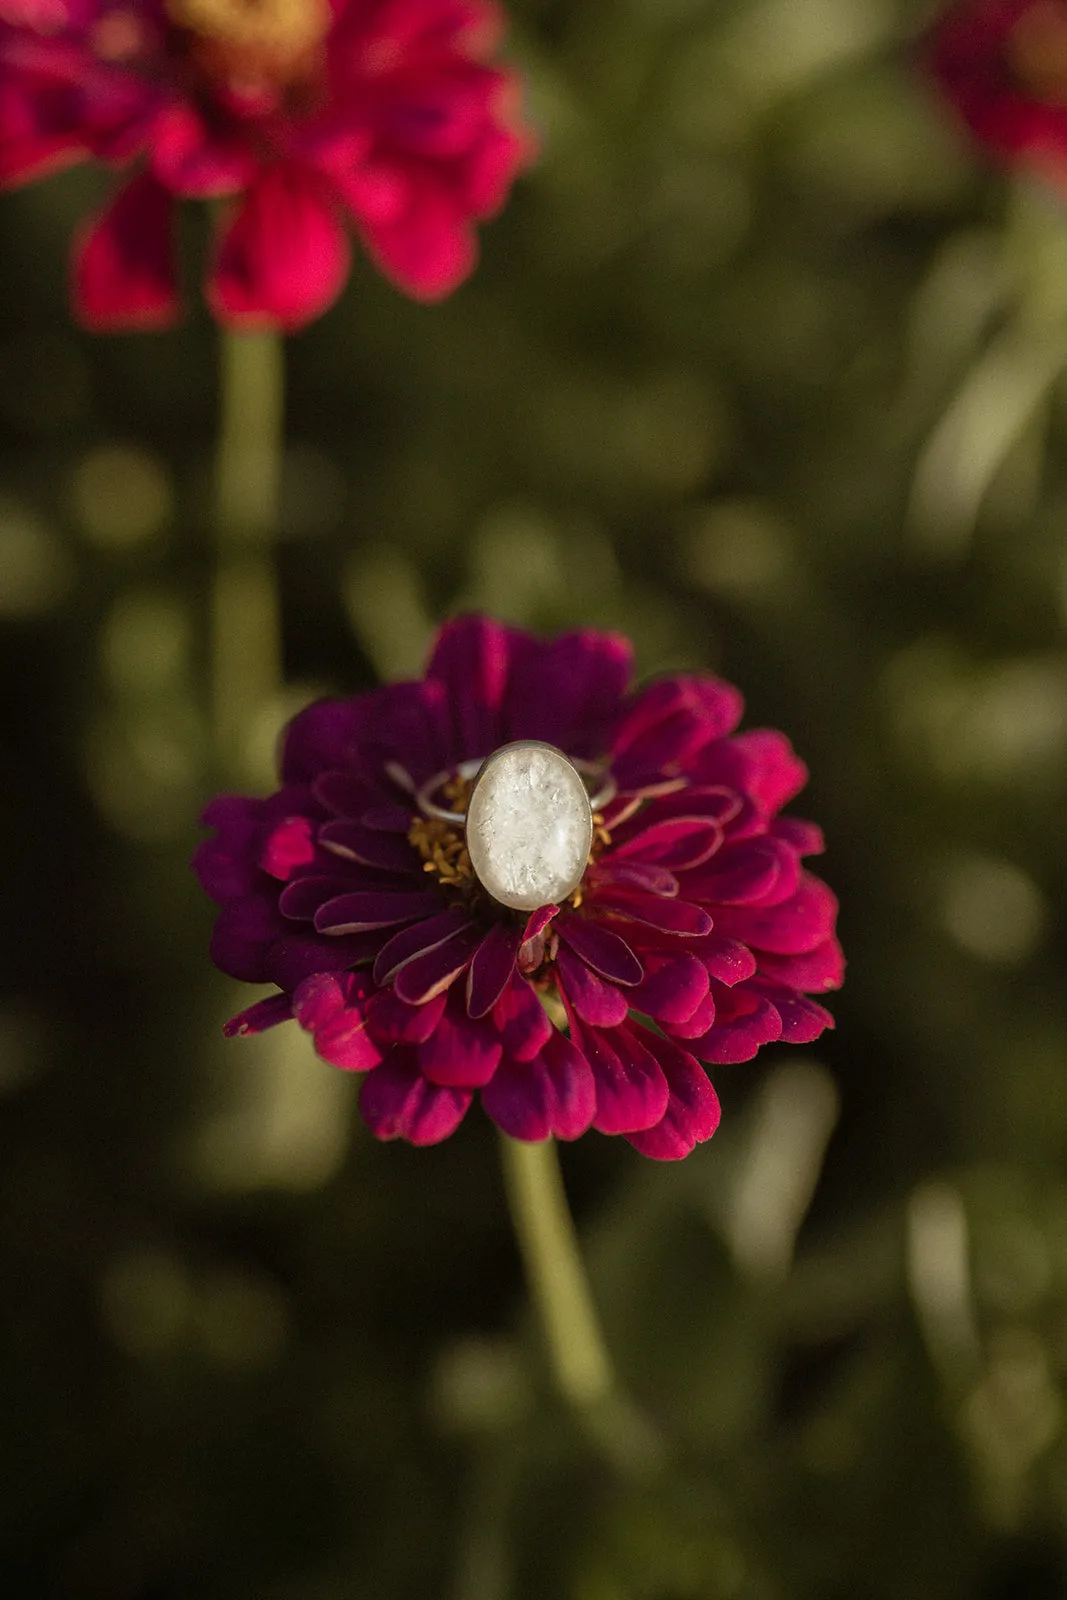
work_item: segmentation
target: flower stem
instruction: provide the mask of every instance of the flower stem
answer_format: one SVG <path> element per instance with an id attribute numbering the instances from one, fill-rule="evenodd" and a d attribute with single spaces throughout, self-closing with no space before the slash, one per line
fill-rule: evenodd
<path id="1" fill-rule="evenodd" d="M 219 436 L 215 463 L 214 514 L 218 557 L 212 599 L 212 723 L 217 759 L 222 769 L 239 775 L 241 750 L 255 716 L 280 685 L 280 609 L 272 548 L 278 528 L 284 397 L 284 351 L 281 336 L 271 331 L 238 333 L 221 331 Z"/>
<path id="2" fill-rule="evenodd" d="M 561 1394 L 578 1408 L 586 1408 L 608 1400 L 616 1382 L 581 1259 L 576 1234 L 564 1190 L 555 1141 L 525 1142 L 502 1136 L 502 1160 L 511 1213 L 532 1296 L 542 1317 L 554 1379 Z"/>

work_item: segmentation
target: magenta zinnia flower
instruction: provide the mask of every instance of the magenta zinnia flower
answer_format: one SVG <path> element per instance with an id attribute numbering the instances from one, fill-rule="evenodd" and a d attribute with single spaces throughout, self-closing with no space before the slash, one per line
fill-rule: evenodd
<path id="1" fill-rule="evenodd" d="M 973 132 L 1005 164 L 1026 167 L 1061 187 L 1067 185 L 1067 4 L 1062 0 L 965 0 L 951 8 L 935 30 L 930 47 L 931 65 L 939 84 Z"/>
<path id="2" fill-rule="evenodd" d="M 808 994 L 838 987 L 843 970 L 833 893 L 800 862 L 823 844 L 814 824 L 778 815 L 807 777 L 784 735 L 766 729 L 734 734 L 743 704 L 735 688 L 706 674 L 666 677 L 633 691 L 631 647 L 619 636 L 584 631 L 546 642 L 485 619 L 470 617 L 442 629 L 423 679 L 310 706 L 289 724 L 282 754 L 282 788 L 268 800 L 221 796 L 204 813 L 218 835 L 200 847 L 194 863 L 204 888 L 222 905 L 213 936 L 212 957 L 231 976 L 279 988 L 226 1025 L 230 1034 L 257 1032 L 295 1016 L 327 1062 L 366 1074 L 359 1104 L 375 1135 L 431 1145 L 455 1131 L 477 1092 L 495 1124 L 517 1139 L 575 1138 L 592 1126 L 662 1160 L 683 1157 L 718 1125 L 718 1102 L 701 1063 L 741 1062 L 772 1041 L 810 1042 L 833 1020 Z M 598 813 L 585 877 L 564 903 L 517 914 L 490 898 L 473 875 L 462 827 L 423 814 L 414 798 L 418 788 L 515 740 L 537 739 L 610 773 L 617 791 Z M 447 787 L 451 804 L 463 811 L 470 783 L 459 775 Z"/>
<path id="3" fill-rule="evenodd" d="M 0 0 L 0 184 L 22 183 L 83 157 L 105 161 L 131 174 L 79 244 L 74 269 L 74 305 L 85 323 L 97 329 L 169 326 L 179 313 L 172 238 L 176 198 L 226 198 L 209 271 L 208 300 L 222 322 L 295 328 L 321 313 L 337 296 L 348 274 L 350 223 L 382 273 L 414 298 L 433 300 L 453 290 L 473 268 L 476 250 L 473 222 L 496 212 L 532 144 L 517 122 L 518 84 L 513 75 L 487 64 L 498 37 L 498 15 L 490 0 Z"/>

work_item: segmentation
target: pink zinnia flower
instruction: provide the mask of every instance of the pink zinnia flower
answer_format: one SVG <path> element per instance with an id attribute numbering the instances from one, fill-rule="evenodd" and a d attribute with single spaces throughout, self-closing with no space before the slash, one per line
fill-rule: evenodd
<path id="1" fill-rule="evenodd" d="M 806 771 L 783 735 L 766 729 L 734 734 L 743 704 L 735 688 L 709 675 L 668 676 L 631 691 L 631 647 L 619 636 L 576 631 L 548 643 L 486 619 L 453 621 L 439 633 L 424 679 L 312 705 L 295 718 L 284 736 L 281 789 L 268 800 L 221 796 L 204 813 L 218 835 L 199 849 L 194 864 L 204 887 L 222 906 L 211 945 L 216 964 L 233 977 L 279 988 L 226 1025 L 230 1034 L 257 1032 L 295 1016 L 329 1063 L 366 1074 L 359 1104 L 375 1135 L 432 1145 L 454 1132 L 476 1094 L 498 1127 L 518 1139 L 575 1138 L 591 1127 L 624 1137 L 649 1157 L 679 1159 L 715 1131 L 719 1104 L 701 1064 L 745 1061 L 771 1041 L 810 1042 L 833 1020 L 808 994 L 838 987 L 843 970 L 833 893 L 801 867 L 801 857 L 823 848 L 817 827 L 778 813 L 806 782 Z M 565 903 L 518 914 L 491 900 L 472 873 L 461 828 L 423 815 L 413 793 L 432 779 L 524 738 L 546 741 L 576 760 L 602 762 L 618 789 L 600 811 L 585 877 Z M 451 784 L 453 804 L 463 810 L 466 782 Z"/>
<path id="2" fill-rule="evenodd" d="M 434 300 L 452 291 L 471 271 L 477 254 L 473 222 L 496 212 L 532 146 L 516 120 L 519 88 L 513 75 L 487 64 L 498 37 L 498 15 L 490 0 L 0 0 L 0 184 L 22 183 L 83 157 L 99 159 L 131 173 L 79 243 L 74 266 L 74 301 L 80 318 L 96 329 L 164 327 L 179 311 L 172 236 L 176 198 L 225 198 L 209 270 L 208 296 L 215 314 L 226 323 L 296 328 L 333 302 L 348 275 L 350 223 L 382 273 L 415 299 Z"/>
<path id="3" fill-rule="evenodd" d="M 1061 187 L 1067 185 L 1067 4 L 1062 0 L 969 0 L 950 9 L 933 34 L 930 49 L 930 62 L 939 84 L 974 133 L 1004 163 L 1026 167 Z"/>

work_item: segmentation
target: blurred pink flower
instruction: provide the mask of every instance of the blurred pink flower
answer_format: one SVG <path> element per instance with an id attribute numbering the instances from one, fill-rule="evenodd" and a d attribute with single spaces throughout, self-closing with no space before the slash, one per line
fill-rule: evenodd
<path id="1" fill-rule="evenodd" d="M 475 222 L 498 210 L 517 171 L 532 155 L 532 140 L 517 118 L 521 90 L 515 75 L 489 63 L 499 36 L 499 15 L 490 0 L 0 0 L 0 184 L 25 183 L 76 160 L 96 158 L 128 173 L 107 209 L 84 232 L 75 254 L 73 293 L 78 316 L 93 329 L 158 328 L 171 324 L 180 312 L 172 238 L 176 198 L 223 199 L 206 287 L 212 310 L 225 324 L 296 328 L 325 311 L 341 290 L 349 268 L 348 223 L 385 276 L 416 300 L 445 297 L 470 273 L 476 258 Z"/>
<path id="2" fill-rule="evenodd" d="M 292 720 L 284 740 L 281 789 L 267 800 L 223 795 L 204 814 L 217 836 L 200 847 L 194 864 L 204 887 L 220 905 L 211 950 L 223 972 L 278 989 L 232 1020 L 228 1033 L 255 1033 L 295 1017 L 328 1062 L 365 1075 L 359 1104 L 375 1135 L 429 1145 L 452 1134 L 475 1097 L 504 1132 L 521 1139 L 575 1138 L 593 1126 L 660 1160 L 684 1157 L 718 1125 L 718 1101 L 701 1063 L 741 1063 L 772 1042 L 808 1043 L 833 1022 L 811 995 L 839 987 L 843 974 L 834 895 L 800 860 L 823 847 L 817 826 L 778 814 L 808 776 L 785 736 L 770 729 L 734 733 L 743 705 L 737 689 L 709 675 L 671 676 L 634 690 L 630 644 L 620 636 L 583 631 L 546 641 L 483 618 L 465 618 L 442 628 L 423 679 L 312 705 Z M 603 804 L 582 884 L 564 903 L 518 913 L 492 900 L 472 872 L 461 827 L 422 815 L 413 791 L 444 773 L 457 773 L 456 803 L 465 810 L 461 764 L 482 759 L 508 741 L 533 739 L 610 768 L 617 792 Z"/>
<path id="3" fill-rule="evenodd" d="M 930 63 L 940 87 L 976 136 L 1005 164 L 1027 168 L 1063 189 L 1067 187 L 1067 4 L 1062 0 L 963 0 L 950 8 L 934 30 L 929 47 Z"/>

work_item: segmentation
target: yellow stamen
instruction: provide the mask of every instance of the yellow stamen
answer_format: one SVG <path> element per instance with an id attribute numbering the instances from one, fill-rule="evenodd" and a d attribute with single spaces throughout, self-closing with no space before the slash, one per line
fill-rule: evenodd
<path id="1" fill-rule="evenodd" d="M 324 38 L 330 26 L 329 0 L 167 0 L 167 9 L 173 22 L 224 53 L 227 63 L 252 75 L 282 80 L 298 75 Z"/>

